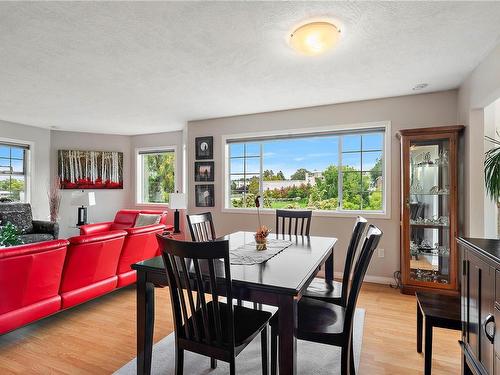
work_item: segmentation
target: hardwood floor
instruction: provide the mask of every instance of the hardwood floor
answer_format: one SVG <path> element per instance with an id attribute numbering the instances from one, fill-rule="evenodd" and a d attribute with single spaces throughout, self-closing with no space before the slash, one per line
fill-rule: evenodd
<path id="1" fill-rule="evenodd" d="M 54 316 L 0 337 L 0 374 L 110 374 L 135 357 L 135 287 L 129 287 Z M 423 374 L 423 355 L 416 353 L 416 308 L 415 297 L 403 295 L 387 286 L 364 283 L 358 306 L 366 308 L 366 315 L 360 373 L 373 375 L 378 374 Z M 460 335 L 459 331 L 436 329 L 434 335 L 433 358 L 433 374 L 460 374 L 460 352 L 457 341 Z M 156 289 L 156 303 L 155 342 L 167 335 L 173 330 L 168 291 Z"/>

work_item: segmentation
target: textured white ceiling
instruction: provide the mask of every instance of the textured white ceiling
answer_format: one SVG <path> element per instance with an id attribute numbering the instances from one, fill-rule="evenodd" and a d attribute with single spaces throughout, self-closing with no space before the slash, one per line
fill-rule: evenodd
<path id="1" fill-rule="evenodd" d="M 151 133 L 179 129 L 189 120 L 276 110 L 415 93 L 411 89 L 416 83 L 429 82 L 424 92 L 456 88 L 465 77 L 498 42 L 500 33 L 500 3 L 430 2 L 249 2 L 230 3 L 192 2 L 185 3 L 147 2 L 80 2 L 1 2 L 0 7 L 0 119 L 44 127 L 54 126 L 66 130 L 127 134 Z M 344 34 L 336 50 L 320 57 L 299 56 L 286 44 L 286 35 L 297 25 L 309 19 L 339 19 Z"/>

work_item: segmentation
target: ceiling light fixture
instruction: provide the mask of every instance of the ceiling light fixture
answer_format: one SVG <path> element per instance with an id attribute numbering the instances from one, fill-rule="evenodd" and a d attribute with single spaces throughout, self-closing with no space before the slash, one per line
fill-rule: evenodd
<path id="1" fill-rule="evenodd" d="M 340 29 L 332 23 L 326 22 L 312 22 L 299 27 L 290 36 L 290 45 L 298 52 L 306 55 L 313 56 L 321 54 L 332 48 L 338 41 L 340 37 Z"/>
<path id="2" fill-rule="evenodd" d="M 426 83 L 420 83 L 422 84 L 418 84 L 413 87 L 412 90 L 415 91 L 421 90 L 427 87 L 429 85 Z"/>

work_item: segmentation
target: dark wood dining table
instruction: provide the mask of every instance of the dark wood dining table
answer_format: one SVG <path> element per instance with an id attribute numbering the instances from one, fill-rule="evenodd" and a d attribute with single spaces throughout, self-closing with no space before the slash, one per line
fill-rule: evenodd
<path id="1" fill-rule="evenodd" d="M 279 307 L 279 348 L 278 359 L 280 375 L 296 375 L 296 353 L 297 303 L 312 280 L 323 265 L 326 280 L 333 280 L 333 257 L 334 249 L 337 239 L 332 237 L 278 235 L 274 234 L 271 238 L 278 238 L 292 241 L 291 245 L 264 263 L 252 265 L 231 265 L 231 271 L 233 290 L 233 297 L 246 301 Z M 156 257 L 132 265 L 133 269 L 137 271 L 137 374 L 150 374 L 151 369 L 154 321 L 154 288 L 168 286 L 167 278 L 162 257 Z M 218 240 L 229 240 L 230 250 L 235 249 L 254 240 L 254 233 L 239 231 L 220 238 Z"/>

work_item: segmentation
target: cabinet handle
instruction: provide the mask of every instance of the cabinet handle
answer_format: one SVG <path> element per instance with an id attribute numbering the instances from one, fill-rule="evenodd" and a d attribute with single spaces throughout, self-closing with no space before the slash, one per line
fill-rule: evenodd
<path id="1" fill-rule="evenodd" d="M 493 333 L 494 334 L 490 335 L 487 329 L 488 324 L 493 323 L 494 325 L 494 316 L 493 314 L 489 314 L 486 318 L 484 322 L 484 328 L 485 334 L 489 341 L 492 343 L 494 342 L 494 339 L 496 327 L 497 326 L 493 325 Z"/>

